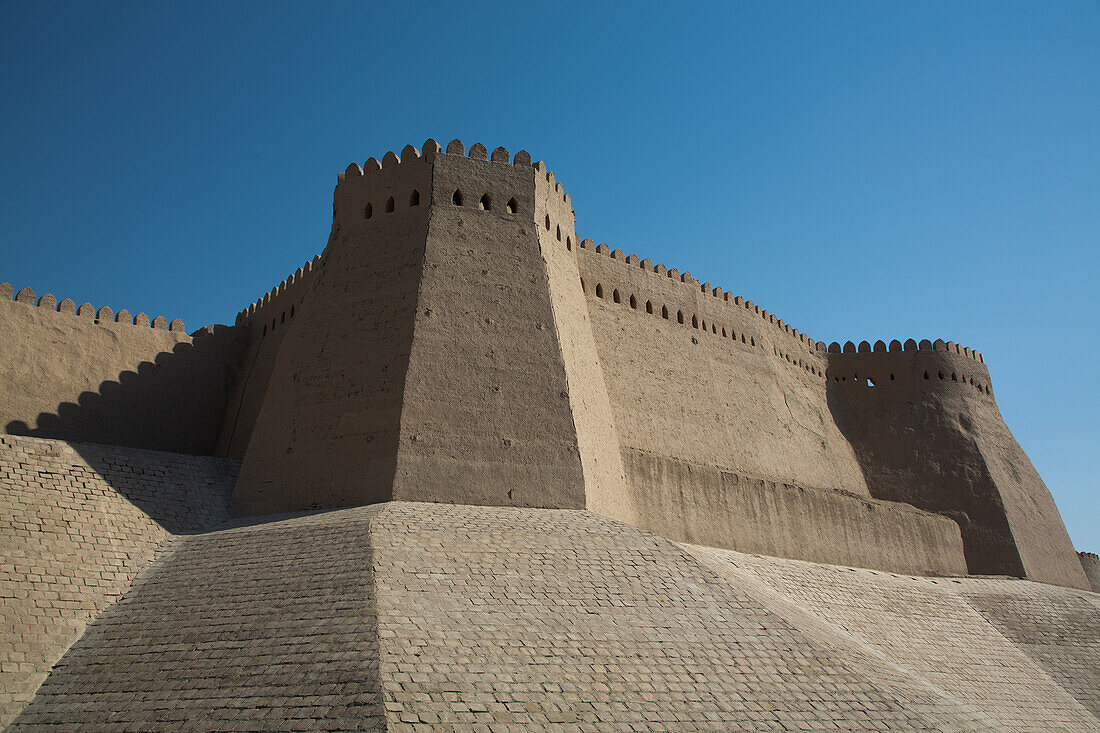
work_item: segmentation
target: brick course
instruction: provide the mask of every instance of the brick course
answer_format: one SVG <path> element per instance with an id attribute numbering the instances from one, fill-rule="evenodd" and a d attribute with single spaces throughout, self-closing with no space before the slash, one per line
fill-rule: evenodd
<path id="1" fill-rule="evenodd" d="M 0 437 L 0 613 L 0 724 L 6 723 L 23 707 L 66 648 L 81 636 L 88 622 L 128 589 L 134 579 L 177 534 L 202 530 L 226 519 L 226 506 L 236 472 L 236 462 L 133 449 L 4 435 Z"/>

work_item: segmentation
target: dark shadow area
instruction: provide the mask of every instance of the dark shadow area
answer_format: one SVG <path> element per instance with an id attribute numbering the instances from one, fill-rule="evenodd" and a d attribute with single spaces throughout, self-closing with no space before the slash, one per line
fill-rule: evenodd
<path id="1" fill-rule="evenodd" d="M 245 333 L 237 327 L 215 326 L 195 332 L 193 343 L 179 342 L 171 352 L 161 352 L 151 361 L 142 361 L 134 371 L 124 371 L 114 380 L 101 382 L 97 391 L 85 391 L 73 402 L 62 402 L 53 413 L 40 413 L 33 427 L 21 420 L 8 422 L 4 429 L 8 434 L 113 445 L 196 455 L 213 455 L 244 349 Z"/>
<path id="2" fill-rule="evenodd" d="M 954 519 L 960 527 L 969 574 L 1024 576 L 1024 570 L 998 489 L 974 440 L 963 431 L 959 419 L 960 410 L 947 405 L 948 398 L 933 392 L 897 387 L 869 387 L 830 380 L 826 382 L 827 401 L 836 424 L 853 447 L 873 498 L 904 503 Z"/>

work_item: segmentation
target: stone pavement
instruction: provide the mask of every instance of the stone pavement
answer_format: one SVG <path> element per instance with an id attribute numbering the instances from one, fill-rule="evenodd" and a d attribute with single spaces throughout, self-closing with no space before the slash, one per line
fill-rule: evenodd
<path id="1" fill-rule="evenodd" d="M 70 649 L 10 731 L 304 730 L 621 731 L 835 730 L 1096 730 L 1096 659 L 1100 612 L 1092 594 L 1012 580 L 913 578 L 680 545 L 589 512 L 391 502 L 369 507 L 275 518 L 175 540 L 171 549 Z"/>
<path id="2" fill-rule="evenodd" d="M 236 475 L 237 462 L 118 447 L 4 435 L 0 437 L 0 711 L 0 726 L 9 721 L 25 706 L 67 647 L 82 636 L 87 624 L 128 589 L 135 578 L 177 534 L 202 530 L 226 521 L 228 501 Z"/>

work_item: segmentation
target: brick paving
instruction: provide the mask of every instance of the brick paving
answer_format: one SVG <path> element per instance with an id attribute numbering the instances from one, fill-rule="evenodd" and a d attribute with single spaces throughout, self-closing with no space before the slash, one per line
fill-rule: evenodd
<path id="1" fill-rule="evenodd" d="M 1098 730 L 1100 722 L 1096 712 L 1100 686 L 1100 609 L 1093 603 L 1094 593 L 999 577 L 926 578 L 757 556 L 694 546 L 688 548 L 736 587 L 778 599 L 808 620 L 823 619 L 838 636 L 890 663 L 909 677 L 988 715 L 997 729 L 1015 731 Z"/>
<path id="2" fill-rule="evenodd" d="M 588 512 L 408 503 L 391 504 L 279 518 L 176 539 L 124 598 L 107 610 L 71 648 L 10 731 L 307 730 L 479 731 L 938 730 L 1097 730 L 1100 722 L 1085 702 L 1096 694 L 1094 657 L 1100 610 L 1090 594 L 1013 580 L 915 578 L 685 546 Z"/>
<path id="3" fill-rule="evenodd" d="M 0 726 L 8 722 L 29 700 L 66 648 L 81 636 L 88 622 L 128 589 L 136 575 L 149 565 L 175 534 L 202 530 L 224 521 L 238 465 L 233 461 L 116 447 L 3 435 L 0 439 L 0 587 Z"/>

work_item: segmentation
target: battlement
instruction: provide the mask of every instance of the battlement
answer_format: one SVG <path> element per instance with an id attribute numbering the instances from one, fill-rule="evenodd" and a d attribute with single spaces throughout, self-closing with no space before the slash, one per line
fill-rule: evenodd
<path id="1" fill-rule="evenodd" d="M 939 384 L 971 387 L 984 396 L 992 396 L 991 381 L 983 357 L 979 352 L 952 342 L 908 339 L 903 343 L 894 339 L 888 346 L 880 339 L 873 346 L 864 340 L 858 346 L 849 341 L 842 347 L 834 341 L 828 348 L 830 367 L 826 376 L 836 384 L 866 387 L 888 387 L 902 382 L 923 384 L 930 386 Z"/>
<path id="2" fill-rule="evenodd" d="M 118 324 L 181 332 L 185 331 L 184 321 L 176 318 L 169 322 L 164 316 L 157 316 L 151 319 L 146 313 L 140 312 L 133 316 L 129 310 L 121 309 L 116 313 L 109 307 L 103 306 L 96 310 L 92 304 L 87 302 L 77 306 L 73 300 L 66 298 L 58 302 L 54 295 L 47 293 L 36 299 L 35 292 L 28 286 L 14 293 L 14 302 L 24 304 L 47 311 L 91 320 L 98 324 Z M 0 283 L 0 301 L 5 299 L 10 302 L 13 300 L 13 287 L 8 282 Z"/>
<path id="3" fill-rule="evenodd" d="M 645 272 L 664 278 L 683 287 L 685 293 L 704 295 L 714 303 L 722 303 L 733 309 L 742 310 L 755 316 L 775 329 L 771 336 L 785 337 L 788 348 L 798 347 L 811 354 L 826 351 L 824 344 L 816 341 L 752 301 L 741 296 L 736 296 L 721 287 L 713 286 L 708 282 L 701 282 L 689 272 L 667 267 L 662 263 L 655 263 L 649 258 L 642 259 L 636 254 L 625 255 L 622 249 L 613 250 L 605 243 L 596 245 L 593 239 L 587 238 L 580 242 L 580 249 L 602 255 L 629 268 L 637 268 Z"/>
<path id="4" fill-rule="evenodd" d="M 813 533 L 797 508 L 805 493 L 768 486 L 821 487 L 818 493 L 910 503 L 923 513 L 945 514 L 958 523 L 970 571 L 1016 574 L 1081 585 L 1063 561 L 1069 543 L 1044 486 L 1002 423 L 982 353 L 944 339 L 830 344 L 814 339 L 749 299 L 662 263 L 577 235 L 572 199 L 557 176 L 527 152 L 432 140 L 346 166 L 333 188 L 332 225 L 325 248 L 236 315 L 236 326 L 201 347 L 222 362 L 204 367 L 230 395 L 203 387 L 221 405 L 204 416 L 221 431 L 192 441 L 244 462 L 233 505 L 238 512 L 282 511 L 398 500 L 588 509 L 689 540 L 707 522 L 696 515 L 699 501 L 756 512 L 755 488 L 729 477 L 754 476 L 767 483 L 763 492 L 790 500 L 775 517 L 756 516 L 749 524 Z M 40 309 L 89 321 L 150 327 L 141 349 L 163 349 L 154 330 L 182 331 L 183 323 L 73 303 L 2 286 L 0 293 Z M 14 305 L 9 331 L 50 328 L 42 318 Z M 826 536 L 856 532 L 857 516 L 840 509 Z M 736 549 L 743 536 L 725 526 L 710 541 Z M 40 400 L 12 412 L 11 424 L 30 424 Z M 949 565 L 962 560 L 926 546 L 918 533 L 910 539 Z M 1024 535 L 1042 525 L 1056 544 Z M 65 411 L 70 423 L 86 424 L 85 412 Z M 775 535 L 760 547 L 785 554 Z M 18 377 L 33 385 L 38 376 L 25 369 Z M 116 363 L 101 358 L 108 378 Z M 830 495 L 821 506 L 845 504 Z M 646 461 L 626 460 L 641 451 Z"/>
<path id="5" fill-rule="evenodd" d="M 267 335 L 269 331 L 273 332 L 289 318 L 293 318 L 300 307 L 308 284 L 313 278 L 315 271 L 320 267 L 323 255 L 319 254 L 305 263 L 262 297 L 237 314 L 235 325 L 249 325 L 259 329 L 261 338 Z M 266 323 L 269 316 L 271 320 L 270 324 Z"/>

